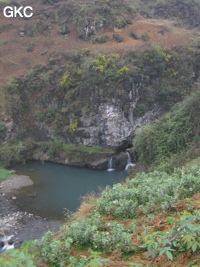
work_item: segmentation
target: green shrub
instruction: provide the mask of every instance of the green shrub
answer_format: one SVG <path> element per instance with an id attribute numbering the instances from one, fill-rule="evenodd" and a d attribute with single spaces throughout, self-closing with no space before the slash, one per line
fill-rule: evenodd
<path id="1" fill-rule="evenodd" d="M 23 142 L 19 141 L 21 142 L 19 142 L 15 144 L 7 144 L 0 147 L 0 159 L 2 162 L 4 166 L 8 166 L 11 162 L 15 162 L 25 161 L 27 157 L 26 156 L 25 154 L 26 148 Z"/>
<path id="2" fill-rule="evenodd" d="M 97 215 L 92 218 L 84 218 L 84 216 L 80 222 L 74 221 L 76 222 L 71 223 L 70 227 L 68 231 L 69 235 L 72 239 L 75 244 L 83 246 L 90 246 L 92 243 L 92 239 L 94 234 L 103 227 L 103 222 Z"/>
<path id="3" fill-rule="evenodd" d="M 144 243 L 141 248 L 147 249 L 148 253 L 147 257 L 151 257 L 153 259 L 149 265 L 151 267 L 158 256 L 165 255 L 169 258 L 168 259 L 172 261 L 174 257 L 177 253 L 186 252 L 190 249 L 193 254 L 196 254 L 200 247 L 200 239 L 199 235 L 200 231 L 199 216 L 199 210 L 194 211 L 194 215 L 184 211 L 182 215 L 179 219 L 179 222 L 175 224 L 173 228 L 168 231 L 164 232 L 157 231 L 150 234 L 144 233 L 142 237 Z M 173 223 L 174 225 L 175 218 L 173 218 Z"/>
<path id="4" fill-rule="evenodd" d="M 139 38 L 137 34 L 133 32 L 130 33 L 130 37 L 131 37 L 136 40 L 140 39 Z"/>
<path id="5" fill-rule="evenodd" d="M 174 205 L 179 199 L 189 197 L 199 192 L 200 192 L 200 181 L 198 177 L 199 173 L 199 170 L 192 173 L 188 173 L 184 170 L 178 169 L 172 174 L 168 174 L 164 172 L 160 172 L 156 171 L 148 174 L 144 173 L 137 174 L 134 178 L 127 181 L 126 185 L 119 184 L 115 184 L 112 188 L 108 187 L 102 192 L 102 197 L 98 201 L 98 211 L 103 214 L 111 215 L 120 218 L 133 218 L 137 216 L 137 212 L 140 208 L 144 213 L 149 213 L 161 210 L 170 210 L 174 208 Z"/>
<path id="6" fill-rule="evenodd" d="M 140 39 L 145 42 L 148 41 L 149 41 L 150 37 L 148 33 L 145 32 L 145 33 L 141 35 Z"/>
<path id="7" fill-rule="evenodd" d="M 177 105 L 172 111 L 172 112 L 165 115 L 152 124 L 144 127 L 141 130 L 134 140 L 134 149 L 138 151 L 139 155 L 139 159 L 142 163 L 150 165 L 151 164 L 160 164 L 165 162 L 167 158 L 169 158 L 175 154 L 179 153 L 188 147 L 191 143 L 195 141 L 197 142 L 200 131 L 200 126 L 197 119 L 200 115 L 199 101 L 200 101 L 200 92 L 195 92 L 189 97 L 180 105 Z"/>
<path id="8" fill-rule="evenodd" d="M 138 103 L 135 108 L 134 110 L 134 114 L 138 117 L 143 116 L 148 109 L 148 107 L 146 103 L 139 103 L 141 104 Z"/>
<path id="9" fill-rule="evenodd" d="M 125 19 L 120 19 L 122 20 L 118 20 L 115 22 L 115 26 L 120 29 L 121 28 L 122 28 L 126 27 L 127 23 Z"/>
<path id="10" fill-rule="evenodd" d="M 118 43 L 123 42 L 124 38 L 120 35 L 118 34 L 113 34 L 113 39 L 116 43 L 117 41 Z"/>
<path id="11" fill-rule="evenodd" d="M 52 264 L 56 267 L 65 266 L 66 262 L 68 262 L 69 255 L 70 249 L 72 242 L 73 242 L 71 238 L 67 238 L 63 240 L 60 240 L 55 238 L 53 233 L 49 231 L 47 232 L 46 232 L 42 239 L 38 240 L 35 241 L 35 245 L 38 252 L 43 258 L 43 259 Z"/>
<path id="12" fill-rule="evenodd" d="M 5 133 L 5 129 L 6 130 L 4 122 L 0 122 L 0 139 L 4 137 Z"/>
<path id="13" fill-rule="evenodd" d="M 23 266 L 32 267 L 36 267 L 36 263 L 35 265 L 34 260 L 32 256 L 32 255 L 27 254 L 22 251 L 16 250 L 18 249 L 15 249 L 7 251 L 2 254 L 1 253 L 0 262 L 0 266 L 9 267 L 14 266 L 19 267 Z"/>
<path id="14" fill-rule="evenodd" d="M 123 225 L 116 222 L 110 223 L 105 224 L 97 213 L 90 218 L 82 218 L 80 222 L 72 222 L 69 227 L 67 236 L 71 238 L 76 245 L 86 247 L 90 246 L 95 250 L 101 251 L 105 251 L 107 253 L 112 253 L 118 246 L 123 254 L 130 254 L 133 250 L 133 246 L 132 246 L 130 230 Z M 132 230 L 134 229 L 136 228 L 132 228 Z"/>
<path id="15" fill-rule="evenodd" d="M 104 35 L 106 34 L 103 35 L 99 37 L 94 38 L 93 41 L 95 43 L 103 43 L 107 42 L 109 38 L 108 35 Z"/>
<path id="16" fill-rule="evenodd" d="M 7 171 L 9 170 L 4 169 L 0 161 L 0 183 L 8 178 L 13 172 L 11 171 Z"/>

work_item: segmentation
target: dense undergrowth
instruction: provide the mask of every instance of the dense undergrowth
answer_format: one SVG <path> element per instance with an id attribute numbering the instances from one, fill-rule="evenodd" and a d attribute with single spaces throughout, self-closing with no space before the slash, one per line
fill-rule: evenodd
<path id="1" fill-rule="evenodd" d="M 146 214 L 162 210 L 173 210 L 175 203 L 179 200 L 183 198 L 190 197 L 196 193 L 200 192 L 200 186 L 199 173 L 187 173 L 183 170 L 177 170 L 172 174 L 168 174 L 164 172 L 160 172 L 156 171 L 148 174 L 142 173 L 137 174 L 134 178 L 127 181 L 125 185 L 119 184 L 115 184 L 111 190 L 108 186 L 102 193 L 102 198 L 98 202 L 98 211 L 104 214 L 110 215 L 114 216 L 118 218 L 133 218 L 137 216 L 138 212 Z"/>
<path id="2" fill-rule="evenodd" d="M 167 113 L 152 124 L 144 127 L 137 136 L 134 141 L 134 149 L 138 151 L 139 157 L 140 162 L 149 166 L 152 165 L 152 168 L 161 169 L 171 170 L 177 164 L 181 164 L 181 160 L 184 160 L 181 154 L 185 155 L 187 151 L 193 150 L 193 157 L 198 156 L 199 152 L 195 155 L 195 149 L 199 151 L 198 147 L 199 147 L 200 126 L 199 122 L 200 112 L 200 108 L 199 104 L 200 100 L 200 92 L 196 91 L 182 102 L 174 107 L 171 112 Z M 189 153 L 192 154 L 192 151 Z M 192 155 L 189 156 L 192 158 Z"/>
<path id="3" fill-rule="evenodd" d="M 95 146 L 97 147 L 85 147 L 80 145 L 66 144 L 60 141 L 51 141 L 35 142 L 33 139 L 29 138 L 25 140 L 13 143 L 9 143 L 0 146 L 0 161 L 6 166 L 12 165 L 20 162 L 24 163 L 28 160 L 54 160 L 57 158 L 65 159 L 66 158 L 68 159 L 68 163 L 78 163 L 83 164 L 89 162 L 91 162 L 94 157 L 98 159 L 98 155 L 104 154 L 108 157 L 115 152 L 111 149 L 106 148 Z"/>

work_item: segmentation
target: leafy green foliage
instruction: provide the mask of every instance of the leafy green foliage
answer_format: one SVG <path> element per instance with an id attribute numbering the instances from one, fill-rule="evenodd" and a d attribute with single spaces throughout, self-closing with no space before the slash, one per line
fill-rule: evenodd
<path id="1" fill-rule="evenodd" d="M 104 251 L 110 253 L 118 247 L 120 248 L 122 254 L 128 254 L 133 252 L 133 248 L 131 240 L 130 230 L 122 224 L 114 223 L 107 223 L 106 225 L 97 213 L 90 218 L 84 218 L 84 216 L 80 222 L 72 222 L 68 230 L 68 234 L 72 239 L 75 244 L 79 246 L 89 246 L 96 250 Z"/>
<path id="2" fill-rule="evenodd" d="M 0 159 L 5 167 L 6 166 L 8 166 L 12 161 L 12 163 L 21 161 L 25 161 L 26 158 L 24 153 L 26 150 L 26 148 L 23 142 L 19 141 L 21 142 L 19 142 L 15 144 L 6 144 L 1 146 L 0 153 Z"/>
<path id="3" fill-rule="evenodd" d="M 6 130 L 4 122 L 0 122 L 0 139 L 4 137 L 5 133 L 5 129 Z"/>
<path id="4" fill-rule="evenodd" d="M 179 254 L 191 250 L 193 254 L 198 253 L 200 246 L 200 214 L 199 210 L 194 210 L 192 214 L 185 211 L 177 219 L 171 216 L 167 218 L 167 222 L 172 227 L 165 232 L 156 231 L 152 232 L 151 227 L 147 227 L 139 225 L 143 230 L 142 236 L 138 236 L 140 243 L 139 247 L 134 247 L 132 243 L 132 239 L 138 228 L 134 220 L 128 227 L 116 220 L 112 220 L 108 222 L 104 221 L 104 217 L 99 211 L 112 216 L 118 214 L 116 212 L 120 202 L 127 199 L 135 201 L 129 207 L 130 213 L 124 209 L 124 215 L 121 210 L 120 217 L 129 218 L 133 217 L 130 211 L 135 207 L 148 213 L 158 210 L 171 210 L 177 200 L 190 196 L 200 191 L 200 184 L 199 179 L 200 171 L 197 170 L 192 173 L 188 172 L 183 169 L 178 169 L 173 174 L 169 175 L 165 173 L 157 172 L 146 174 L 144 173 L 136 175 L 133 179 L 128 180 L 126 184 L 122 185 L 117 184 L 112 189 L 106 188 L 99 199 L 96 210 L 90 211 L 87 217 L 82 217 L 77 220 L 71 219 L 56 235 L 48 231 L 41 240 L 34 241 L 32 247 L 28 246 L 28 249 L 23 250 L 23 253 L 34 253 L 33 260 L 38 259 L 49 266 L 83 266 L 103 266 L 103 263 L 108 260 L 102 258 L 100 253 L 95 251 L 103 252 L 108 254 L 114 251 L 120 251 L 122 256 L 129 256 L 135 253 L 147 250 L 148 254 L 147 257 L 152 257 L 149 267 L 153 265 L 157 257 L 164 255 L 171 261 Z M 90 255 L 77 257 L 71 256 L 71 248 L 80 249 L 90 248 Z M 129 266 L 147 266 L 142 263 L 132 262 Z"/>
<path id="5" fill-rule="evenodd" d="M 101 266 L 105 259 L 101 259 L 99 253 L 93 252 L 85 261 L 74 257 L 69 257 L 70 253 L 70 249 L 73 245 L 78 248 L 84 248 L 89 247 L 96 251 L 103 251 L 107 253 L 111 253 L 113 251 L 118 247 L 123 255 L 129 254 L 134 251 L 131 240 L 131 236 L 132 230 L 131 231 L 122 224 L 114 223 L 109 223 L 105 224 L 98 214 L 93 214 L 91 218 L 82 217 L 80 221 L 72 221 L 70 225 L 64 227 L 61 233 L 57 239 L 52 232 L 48 232 L 44 235 L 42 239 L 35 241 L 35 245 L 36 253 L 46 261 L 49 262 L 55 266 L 65 266 L 61 264 L 67 263 L 72 264 L 79 263 L 81 266 L 88 266 L 86 265 L 81 265 L 84 261 L 85 264 L 91 261 L 96 266 Z M 94 266 L 92 265 L 87 265 L 90 266 Z"/>
<path id="6" fill-rule="evenodd" d="M 70 133 L 73 134 L 76 132 L 78 124 L 77 119 L 73 119 L 70 123 L 69 128 Z"/>
<path id="7" fill-rule="evenodd" d="M 152 124 L 143 128 L 134 141 L 134 149 L 138 151 L 140 163 L 141 162 L 149 165 L 153 163 L 156 164 L 161 164 L 165 162 L 171 155 L 179 153 L 188 147 L 188 145 L 195 141 L 198 141 L 200 130 L 200 126 L 197 119 L 200 115 L 200 111 L 199 106 L 200 96 L 199 92 L 195 92 L 180 105 L 177 105 L 172 111 L 172 112 L 165 115 Z"/>
<path id="8" fill-rule="evenodd" d="M 5 145 L 0 146 L 0 159 L 4 166 L 8 166 L 12 163 L 20 162 L 24 162 L 27 160 L 35 159 L 36 160 L 43 160 L 43 157 L 40 155 L 45 155 L 51 160 L 54 156 L 62 158 L 64 154 L 68 157 L 69 161 L 74 162 L 72 161 L 85 163 L 86 162 L 90 162 L 95 154 L 97 155 L 101 152 L 107 155 L 113 154 L 113 150 L 97 146 L 93 147 L 85 147 L 81 145 L 68 144 L 64 144 L 64 143 L 58 140 L 54 141 L 50 141 L 36 142 L 30 138 L 23 142 L 13 143 L 8 143 Z M 76 122 L 73 127 L 74 127 L 72 133 L 76 130 Z"/>
<path id="9" fill-rule="evenodd" d="M 144 173 L 140 173 L 136 175 L 133 179 L 128 180 L 125 186 L 121 184 L 115 184 L 112 188 L 108 187 L 102 192 L 102 197 L 98 201 L 98 206 L 97 208 L 100 213 L 114 216 L 118 218 L 133 218 L 137 216 L 138 209 L 144 213 L 149 213 L 162 210 L 173 210 L 175 203 L 180 199 L 194 195 L 196 193 L 200 192 L 200 182 L 198 177 L 199 171 L 192 173 L 188 173 L 183 169 L 178 169 L 172 174 L 168 174 L 164 172 L 160 172 L 156 171 L 148 174 Z"/>
<path id="10" fill-rule="evenodd" d="M 108 57 L 105 55 L 99 55 L 98 57 L 94 59 L 95 65 L 94 63 L 93 69 L 98 70 L 103 73 L 109 68 L 115 68 L 114 57 L 112 58 L 113 57 Z"/>
<path id="11" fill-rule="evenodd" d="M 2 164 L 1 163 L 0 161 L 0 183 L 5 180 L 12 174 L 13 174 L 13 171 L 9 171 L 3 168 Z"/>
<path id="12" fill-rule="evenodd" d="M 38 247 L 39 252 L 42 257 L 53 265 L 53 266 L 57 267 L 61 266 L 65 266 L 66 262 L 67 260 L 68 262 L 69 253 L 69 249 L 71 245 L 72 241 L 72 239 L 71 238 L 67 238 L 64 240 L 59 240 L 55 238 L 52 232 L 48 231 L 49 232 L 46 232 L 42 239 L 39 240 L 35 242 L 37 249 Z"/>
<path id="13" fill-rule="evenodd" d="M 148 33 L 146 31 L 145 33 L 141 35 L 140 39 L 145 42 L 148 41 L 149 41 L 150 37 Z"/>
<path id="14" fill-rule="evenodd" d="M 0 262 L 0 266 L 9 267 L 15 266 L 18 267 L 26 266 L 29 267 L 36 267 L 34 260 L 32 256 L 28 254 L 26 254 L 22 251 L 16 249 L 14 250 L 7 251 L 2 254 L 1 253 Z"/>
<path id="15" fill-rule="evenodd" d="M 193 253 L 199 250 L 200 246 L 200 234 L 199 213 L 199 209 L 196 214 L 192 215 L 186 212 L 180 217 L 180 222 L 176 223 L 172 230 L 165 232 L 154 232 L 150 234 L 143 234 L 143 240 L 144 244 L 140 247 L 148 250 L 148 254 L 147 257 L 152 257 L 152 260 L 148 267 L 150 267 L 158 256 L 165 255 L 167 256 L 169 260 L 173 260 L 173 254 L 176 250 L 176 252 L 185 252 L 191 249 Z"/>
<path id="16" fill-rule="evenodd" d="M 104 258 L 101 257 L 101 253 L 99 252 L 94 251 L 90 250 L 90 255 L 88 257 L 82 258 L 71 257 L 69 258 L 69 262 L 70 262 L 68 266 L 71 267 L 75 267 L 73 266 L 80 267 L 96 267 L 105 265 L 102 263 L 110 261 L 108 259 Z"/>
<path id="17" fill-rule="evenodd" d="M 104 34 L 99 37 L 97 37 L 93 38 L 93 43 L 106 43 L 107 42 L 109 38 L 108 35 Z"/>

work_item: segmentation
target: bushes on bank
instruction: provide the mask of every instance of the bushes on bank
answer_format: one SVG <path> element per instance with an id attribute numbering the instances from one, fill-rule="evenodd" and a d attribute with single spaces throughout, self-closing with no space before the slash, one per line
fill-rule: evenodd
<path id="1" fill-rule="evenodd" d="M 174 204 L 179 200 L 183 198 L 190 197 L 196 193 L 200 192 L 200 182 L 199 177 L 200 173 L 199 171 L 192 173 L 187 173 L 187 171 L 178 169 L 172 174 L 168 174 L 164 172 L 160 172 L 156 171 L 148 174 L 144 173 L 139 173 L 132 179 L 128 180 L 125 185 L 119 184 L 115 184 L 112 188 L 108 187 L 102 192 L 102 197 L 98 201 L 98 205 L 97 209 L 100 213 L 113 216 L 119 218 L 133 218 L 137 216 L 139 211 L 145 214 L 157 211 L 167 210 L 171 210 L 174 208 Z"/>

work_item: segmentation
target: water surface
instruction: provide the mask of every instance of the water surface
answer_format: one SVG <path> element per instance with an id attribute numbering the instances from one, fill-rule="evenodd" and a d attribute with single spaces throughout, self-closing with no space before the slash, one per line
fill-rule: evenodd
<path id="1" fill-rule="evenodd" d="M 43 217 L 56 218 L 60 219 L 63 218 L 63 212 L 65 208 L 74 211 L 80 206 L 82 199 L 80 198 L 91 192 L 99 192 L 99 188 L 105 188 L 106 185 L 112 185 L 125 179 L 127 172 L 123 171 L 115 171 L 111 172 L 94 170 L 86 168 L 78 168 L 47 162 L 43 163 L 34 161 L 26 164 L 15 167 L 17 174 L 22 174 L 30 176 L 34 183 L 34 185 L 21 190 L 16 200 L 15 200 L 20 210 L 39 215 Z"/>

